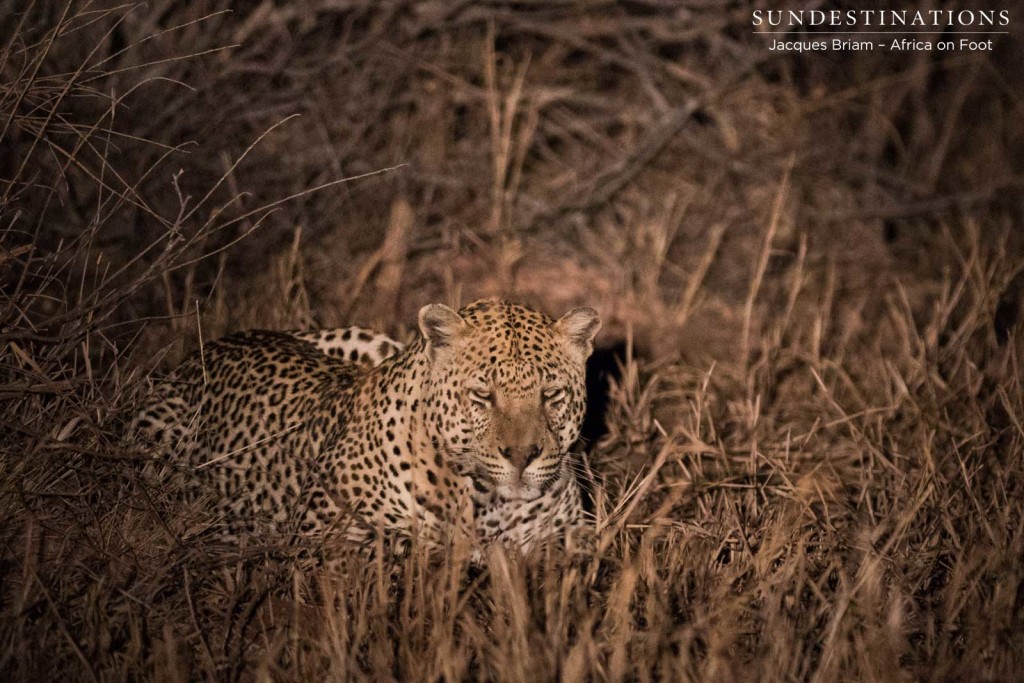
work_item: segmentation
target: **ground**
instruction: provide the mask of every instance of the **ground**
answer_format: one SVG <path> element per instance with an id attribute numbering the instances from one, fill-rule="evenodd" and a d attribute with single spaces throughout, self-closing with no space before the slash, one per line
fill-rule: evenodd
<path id="1" fill-rule="evenodd" d="M 669 3 L 250 3 L 170 3 L 133 7 L 43 3 L 0 19 L 0 478 L 0 669 L 4 679 L 190 678 L 383 679 L 1012 680 L 1024 664 L 1024 391 L 1021 386 L 1022 224 L 1021 35 L 1014 24 L 989 53 L 861 52 L 779 55 L 750 30 L 750 5 L 676 7 Z M 492 294 L 558 313 L 592 305 L 604 319 L 592 370 L 587 441 L 577 445 L 599 530 L 595 546 L 530 558 L 494 554 L 485 569 L 471 568 L 461 547 L 441 557 L 415 551 L 397 568 L 349 555 L 326 570 L 300 539 L 269 538 L 240 547 L 215 542 L 206 512 L 140 476 L 150 457 L 124 435 L 125 422 L 153 379 L 210 339 L 244 328 L 297 329 L 359 323 L 408 341 L 424 303 L 458 305 Z"/>

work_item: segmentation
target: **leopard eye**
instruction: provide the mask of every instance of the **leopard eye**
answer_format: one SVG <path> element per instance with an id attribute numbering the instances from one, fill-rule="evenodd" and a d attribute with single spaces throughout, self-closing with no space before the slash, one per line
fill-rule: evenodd
<path id="1" fill-rule="evenodd" d="M 559 403 L 565 398 L 566 392 L 565 387 L 550 387 L 542 391 L 542 398 L 544 402 L 550 405 Z"/>
<path id="2" fill-rule="evenodd" d="M 493 400 L 493 393 L 485 388 L 470 388 L 469 393 L 470 399 L 475 402 L 482 405 L 489 406 Z"/>

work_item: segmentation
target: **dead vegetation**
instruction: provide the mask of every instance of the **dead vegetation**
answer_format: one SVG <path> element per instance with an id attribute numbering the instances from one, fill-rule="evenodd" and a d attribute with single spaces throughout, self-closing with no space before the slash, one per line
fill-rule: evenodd
<path id="1" fill-rule="evenodd" d="M 264 1 L 226 11 L 218 3 L 36 4 L 0 16 L 0 665 L 4 680 L 165 678 L 169 679 L 831 680 L 1012 679 L 1024 664 L 1024 392 L 1021 387 L 1021 86 L 1019 28 L 993 54 L 792 56 L 770 54 L 749 27 L 749 6 L 723 3 L 343 2 L 279 3 Z M 415 554 L 399 573 L 354 559 L 328 573 L 295 546 L 219 547 L 203 535 L 211 520 L 138 476 L 145 459 L 121 434 L 146 380 L 206 339 L 237 328 L 374 324 L 401 337 L 424 302 L 460 303 L 493 293 L 557 312 L 583 302 L 603 310 L 606 367 L 614 365 L 599 439 L 586 447 L 600 532 L 596 549 L 525 559 L 495 554 L 486 572 L 470 569 L 460 548 L 441 562 Z"/>

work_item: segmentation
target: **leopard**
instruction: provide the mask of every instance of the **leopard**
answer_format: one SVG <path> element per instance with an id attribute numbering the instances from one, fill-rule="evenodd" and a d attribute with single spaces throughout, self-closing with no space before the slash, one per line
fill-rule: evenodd
<path id="1" fill-rule="evenodd" d="M 335 534 L 365 546 L 383 533 L 439 547 L 461 536 L 482 547 L 497 543 L 526 553 L 551 541 L 564 540 L 589 523 L 581 498 L 576 445 L 586 409 L 586 368 L 602 319 L 591 307 L 574 308 L 557 320 L 522 304 L 500 299 L 483 299 L 456 310 L 443 304 L 427 304 L 418 313 L 419 335 L 406 346 L 363 327 L 300 333 L 250 329 L 204 344 L 157 385 L 136 416 L 136 431 L 146 443 L 160 446 L 189 473 L 190 486 L 203 490 L 231 536 L 277 531 L 304 535 Z"/>

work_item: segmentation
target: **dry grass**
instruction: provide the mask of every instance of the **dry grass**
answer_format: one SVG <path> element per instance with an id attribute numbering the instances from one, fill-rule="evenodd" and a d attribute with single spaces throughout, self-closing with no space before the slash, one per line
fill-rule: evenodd
<path id="1" fill-rule="evenodd" d="M 1024 664 L 1024 444 L 1021 157 L 1019 34 L 988 55 L 776 56 L 749 34 L 748 11 L 708 3 L 686 10 L 647 0 L 623 5 L 559 3 L 253 3 L 229 13 L 168 1 L 145 6 L 37 3 L 0 17 L 0 515 L 0 675 L 5 679 L 166 679 L 827 680 L 1012 679 Z M 121 432 L 149 376 L 207 339 L 233 329 L 364 323 L 406 336 L 418 306 L 431 301 L 459 302 L 498 293 L 557 312 L 582 302 L 602 309 L 604 357 L 620 360 L 608 387 L 603 434 L 586 448 L 599 530 L 595 547 L 527 559 L 494 553 L 486 571 L 470 568 L 460 547 L 441 559 L 414 554 L 398 569 L 351 557 L 328 569 L 312 565 L 308 549 L 264 539 L 242 548 L 219 547 L 203 533 L 212 520 L 139 476 L 146 459 Z"/>

